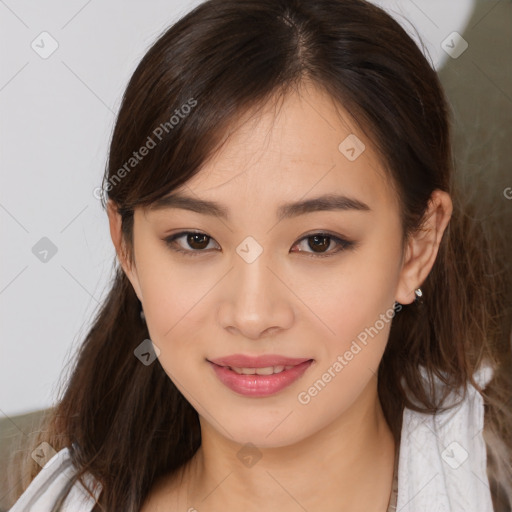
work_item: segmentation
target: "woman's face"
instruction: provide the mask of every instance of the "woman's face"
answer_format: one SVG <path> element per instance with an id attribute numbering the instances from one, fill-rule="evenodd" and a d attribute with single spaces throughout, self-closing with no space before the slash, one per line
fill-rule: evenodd
<path id="1" fill-rule="evenodd" d="M 340 120 L 330 97 L 310 86 L 300 95 L 288 95 L 280 110 L 269 108 L 234 131 L 224 146 L 187 185 L 173 192 L 196 200 L 213 201 L 225 212 L 225 218 L 205 208 L 201 213 L 176 206 L 135 212 L 134 231 L 135 267 L 127 272 L 143 306 L 152 342 L 158 347 L 161 366 L 210 428 L 240 444 L 250 441 L 260 447 L 283 446 L 306 438 L 336 421 L 345 421 L 357 407 L 369 407 L 376 399 L 376 374 L 389 334 L 394 302 L 401 299 L 402 241 L 398 205 L 372 144 L 341 109 L 345 121 Z M 246 375 L 210 362 L 233 355 L 257 356 L 268 355 L 295 358 L 291 368 L 275 376 Z M 286 205 L 311 201 L 325 195 L 344 196 L 367 207 L 356 208 L 337 198 L 338 209 L 320 202 L 311 207 L 282 208 Z M 188 230 L 200 233 L 199 237 L 186 234 L 168 243 L 165 239 Z M 252 372 L 251 362 L 237 362 Z M 252 365 L 269 367 L 269 360 Z"/>

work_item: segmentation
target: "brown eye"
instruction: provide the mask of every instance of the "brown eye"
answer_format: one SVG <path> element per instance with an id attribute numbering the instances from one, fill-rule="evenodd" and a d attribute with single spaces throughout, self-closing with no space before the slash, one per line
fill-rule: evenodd
<path id="1" fill-rule="evenodd" d="M 343 250 L 355 246 L 355 242 L 349 241 L 327 233 L 315 233 L 304 237 L 295 245 L 300 245 L 303 241 L 307 241 L 307 248 L 311 249 L 312 253 L 305 249 L 301 249 L 291 252 L 303 252 L 313 257 L 327 257 L 335 254 Z M 333 251 L 327 252 L 332 242 L 338 247 Z"/>
<path id="2" fill-rule="evenodd" d="M 318 236 L 316 235 L 312 237 L 308 237 L 308 245 L 313 251 L 318 252 L 323 252 L 329 248 L 330 244 L 330 237 L 326 236 Z"/>
<path id="3" fill-rule="evenodd" d="M 195 249 L 203 249 L 207 247 L 209 241 L 209 237 L 208 236 L 204 234 L 194 233 L 189 233 L 187 236 L 186 240 L 187 242 L 190 246 L 191 247 Z"/>
<path id="4" fill-rule="evenodd" d="M 194 256 L 211 251 L 205 250 L 212 238 L 204 233 L 198 232 L 181 232 L 170 236 L 165 239 L 166 244 L 170 246 L 172 250 L 188 255 Z M 185 238 L 186 245 L 179 244 L 176 240 Z"/>

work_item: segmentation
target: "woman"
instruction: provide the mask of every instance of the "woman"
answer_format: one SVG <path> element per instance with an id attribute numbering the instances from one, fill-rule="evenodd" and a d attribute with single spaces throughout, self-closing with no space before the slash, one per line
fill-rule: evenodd
<path id="1" fill-rule="evenodd" d="M 510 318 L 505 307 L 507 284 L 499 273 L 502 254 L 492 254 L 487 239 L 457 195 L 454 185 L 447 103 L 435 72 L 402 27 L 378 7 L 361 0 L 210 0 L 200 5 L 164 33 L 146 54 L 128 84 L 113 134 L 102 196 L 119 262 L 109 294 L 81 348 L 72 375 L 38 442 L 47 442 L 57 452 L 40 471 L 12 509 L 99 511 L 217 510 L 430 511 L 510 511 L 511 491 Z M 87 494 L 75 478 L 83 476 Z"/>

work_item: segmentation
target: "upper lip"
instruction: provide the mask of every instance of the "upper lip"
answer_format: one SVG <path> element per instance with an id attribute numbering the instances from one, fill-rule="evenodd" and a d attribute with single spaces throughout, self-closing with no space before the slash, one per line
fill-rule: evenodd
<path id="1" fill-rule="evenodd" d="M 311 358 L 293 358 L 280 355 L 269 354 L 258 356 L 254 356 L 239 354 L 232 355 L 213 359 L 209 359 L 209 361 L 220 366 L 226 366 L 242 368 L 262 368 L 276 366 L 295 366 L 306 361 L 311 360 Z"/>

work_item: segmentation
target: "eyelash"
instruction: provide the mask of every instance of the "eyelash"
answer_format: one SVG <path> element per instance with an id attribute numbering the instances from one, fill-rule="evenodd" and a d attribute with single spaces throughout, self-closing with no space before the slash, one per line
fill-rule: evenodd
<path id="1" fill-rule="evenodd" d="M 332 256 L 347 249 L 353 248 L 356 244 L 355 242 L 340 238 L 329 233 L 321 232 L 317 232 L 307 235 L 298 240 L 294 245 L 308 239 L 316 236 L 329 238 L 331 241 L 335 241 L 340 247 L 333 252 L 323 253 L 312 253 L 305 251 L 294 251 L 296 252 L 303 253 L 314 258 L 323 258 Z M 204 249 L 200 250 L 186 250 L 176 246 L 176 239 L 180 238 L 186 235 L 203 235 L 207 237 L 209 242 L 214 239 L 203 232 L 183 231 L 172 235 L 164 239 L 165 243 L 174 251 L 185 255 L 194 257 L 210 251 Z"/>

